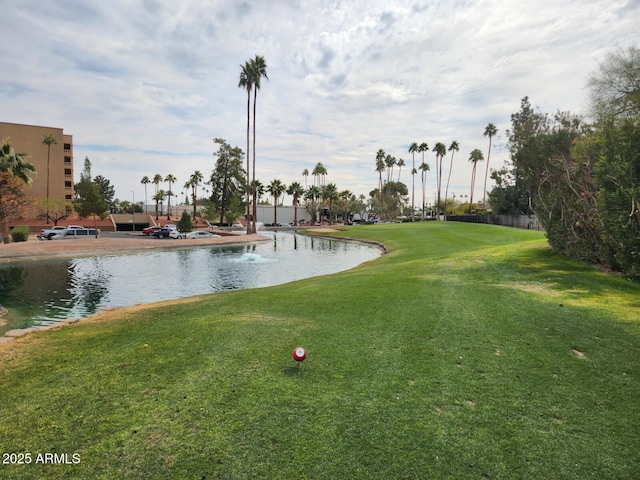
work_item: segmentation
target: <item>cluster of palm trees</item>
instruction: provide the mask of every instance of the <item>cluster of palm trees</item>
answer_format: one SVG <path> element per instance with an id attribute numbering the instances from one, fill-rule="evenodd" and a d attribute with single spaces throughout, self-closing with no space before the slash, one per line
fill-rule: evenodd
<path id="1" fill-rule="evenodd" d="M 435 212 L 438 217 L 441 213 L 441 206 L 446 215 L 450 181 L 453 168 L 454 154 L 460 150 L 459 142 L 453 140 L 448 148 L 441 142 L 437 142 L 432 150 L 435 154 L 436 186 L 436 199 Z M 415 205 L 415 176 L 418 172 L 415 162 L 415 153 L 422 153 L 422 161 L 418 168 L 421 172 L 422 194 L 422 218 L 424 219 L 426 208 L 426 172 L 430 171 L 430 165 L 424 161 L 424 154 L 429 151 L 428 143 L 424 143 L 411 142 L 408 151 L 412 156 L 412 167 L 411 171 L 412 179 L 411 204 L 412 220 L 414 219 Z M 384 203 L 383 192 L 383 179 L 382 174 L 386 169 L 387 175 L 386 183 L 389 184 L 392 180 L 394 167 L 398 166 L 398 182 L 400 182 L 401 167 L 405 165 L 403 158 L 397 159 L 380 148 L 376 154 L 376 171 L 379 175 L 379 186 L 378 190 L 380 205 Z M 476 179 L 477 163 L 484 160 L 484 156 L 481 150 L 476 148 L 470 152 L 469 160 L 473 165 L 471 183 L 471 191 L 469 207 L 469 213 L 472 213 L 473 197 Z M 498 130 L 494 123 L 489 123 L 486 127 L 483 135 L 489 137 L 484 185 L 483 205 L 486 205 L 486 188 L 489 171 L 489 161 L 492 141 L 492 137 L 496 135 Z M 448 152 L 451 153 L 443 203 L 441 195 L 442 191 L 443 161 Z"/>
<path id="2" fill-rule="evenodd" d="M 164 177 L 160 174 L 155 174 L 152 180 L 147 176 L 143 176 L 140 182 L 144 185 L 145 193 L 145 209 L 147 204 L 147 184 L 153 184 L 155 190 L 152 199 L 155 203 L 155 216 L 157 221 L 159 216 L 158 211 L 158 207 L 167 197 L 167 219 L 170 219 L 171 213 L 171 196 L 178 196 L 172 192 L 172 185 L 177 182 L 177 178 L 173 174 L 169 174 Z M 184 187 L 187 191 L 191 189 L 191 194 L 193 206 L 193 217 L 195 220 L 197 212 L 196 209 L 197 191 L 198 187 L 202 185 L 204 177 L 200 171 L 196 170 L 189 178 L 187 182 L 185 182 Z M 159 189 L 160 184 L 164 182 L 168 182 L 168 190 Z"/>

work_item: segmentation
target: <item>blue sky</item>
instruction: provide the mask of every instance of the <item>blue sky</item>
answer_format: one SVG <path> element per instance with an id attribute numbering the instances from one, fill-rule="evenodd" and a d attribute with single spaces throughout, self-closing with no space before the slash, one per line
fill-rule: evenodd
<path id="1" fill-rule="evenodd" d="M 86 155 L 92 161 L 92 173 L 110 179 L 120 200 L 143 199 L 142 176 L 174 174 L 180 187 L 196 169 L 208 177 L 214 165 L 215 136 L 246 149 L 246 92 L 237 87 L 241 64 L 258 54 L 266 58 L 268 77 L 258 95 L 257 177 L 266 185 L 276 177 L 286 184 L 296 180 L 304 185 L 302 171 L 322 162 L 329 172 L 326 181 L 365 196 L 376 187 L 375 154 L 380 148 L 411 165 L 410 143 L 458 142 L 450 189 L 458 195 L 469 194 L 471 174 L 469 152 L 478 147 L 486 154 L 488 143 L 483 130 L 490 121 L 499 128 L 489 166 L 499 168 L 508 157 L 501 144 L 524 95 L 543 111 L 569 110 L 575 113 L 588 113 L 587 78 L 610 51 L 637 44 L 640 3 L 636 0 L 531 0 L 525 3 L 502 0 L 323 1 L 139 0 L 46 0 L 2 0 L 3 40 L 0 44 L 4 75 L 0 76 L 0 121 L 59 127 L 73 135 L 77 177 Z M 428 195 L 432 200 L 435 188 L 435 157 L 431 151 L 424 158 L 433 168 L 428 177 Z M 480 167 L 474 198 L 481 197 L 485 166 Z M 400 179 L 411 186 L 410 167 L 403 168 Z"/>

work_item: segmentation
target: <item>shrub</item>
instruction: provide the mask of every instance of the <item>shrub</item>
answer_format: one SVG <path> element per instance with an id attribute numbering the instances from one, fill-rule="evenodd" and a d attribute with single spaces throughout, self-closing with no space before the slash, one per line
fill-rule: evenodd
<path id="1" fill-rule="evenodd" d="M 28 240 L 29 232 L 29 228 L 27 227 L 14 227 L 11 233 L 14 242 L 23 242 Z"/>

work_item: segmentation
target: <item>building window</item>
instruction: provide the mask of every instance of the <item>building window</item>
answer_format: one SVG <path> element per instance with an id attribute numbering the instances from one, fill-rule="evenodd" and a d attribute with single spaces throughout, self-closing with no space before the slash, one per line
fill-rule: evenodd
<path id="1" fill-rule="evenodd" d="M 64 171 L 65 175 L 70 175 L 72 174 L 72 170 L 67 168 Z"/>
<path id="2" fill-rule="evenodd" d="M 69 156 L 65 156 L 64 158 L 64 162 L 67 163 L 71 163 L 71 157 Z"/>
<path id="3" fill-rule="evenodd" d="M 65 181 L 65 188 L 71 188 L 72 186 L 72 182 L 68 181 Z"/>
<path id="4" fill-rule="evenodd" d="M 65 199 L 68 200 L 72 200 L 72 195 L 68 195 L 70 194 L 66 195 L 65 194 Z"/>
<path id="5" fill-rule="evenodd" d="M 71 150 L 71 144 L 67 143 L 65 143 L 64 146 L 64 150 Z"/>

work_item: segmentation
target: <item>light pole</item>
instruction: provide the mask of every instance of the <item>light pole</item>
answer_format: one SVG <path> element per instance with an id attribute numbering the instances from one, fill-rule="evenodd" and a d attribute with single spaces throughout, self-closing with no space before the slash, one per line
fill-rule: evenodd
<path id="1" fill-rule="evenodd" d="M 132 227 L 134 234 L 135 232 L 135 195 L 133 189 L 132 192 Z"/>

